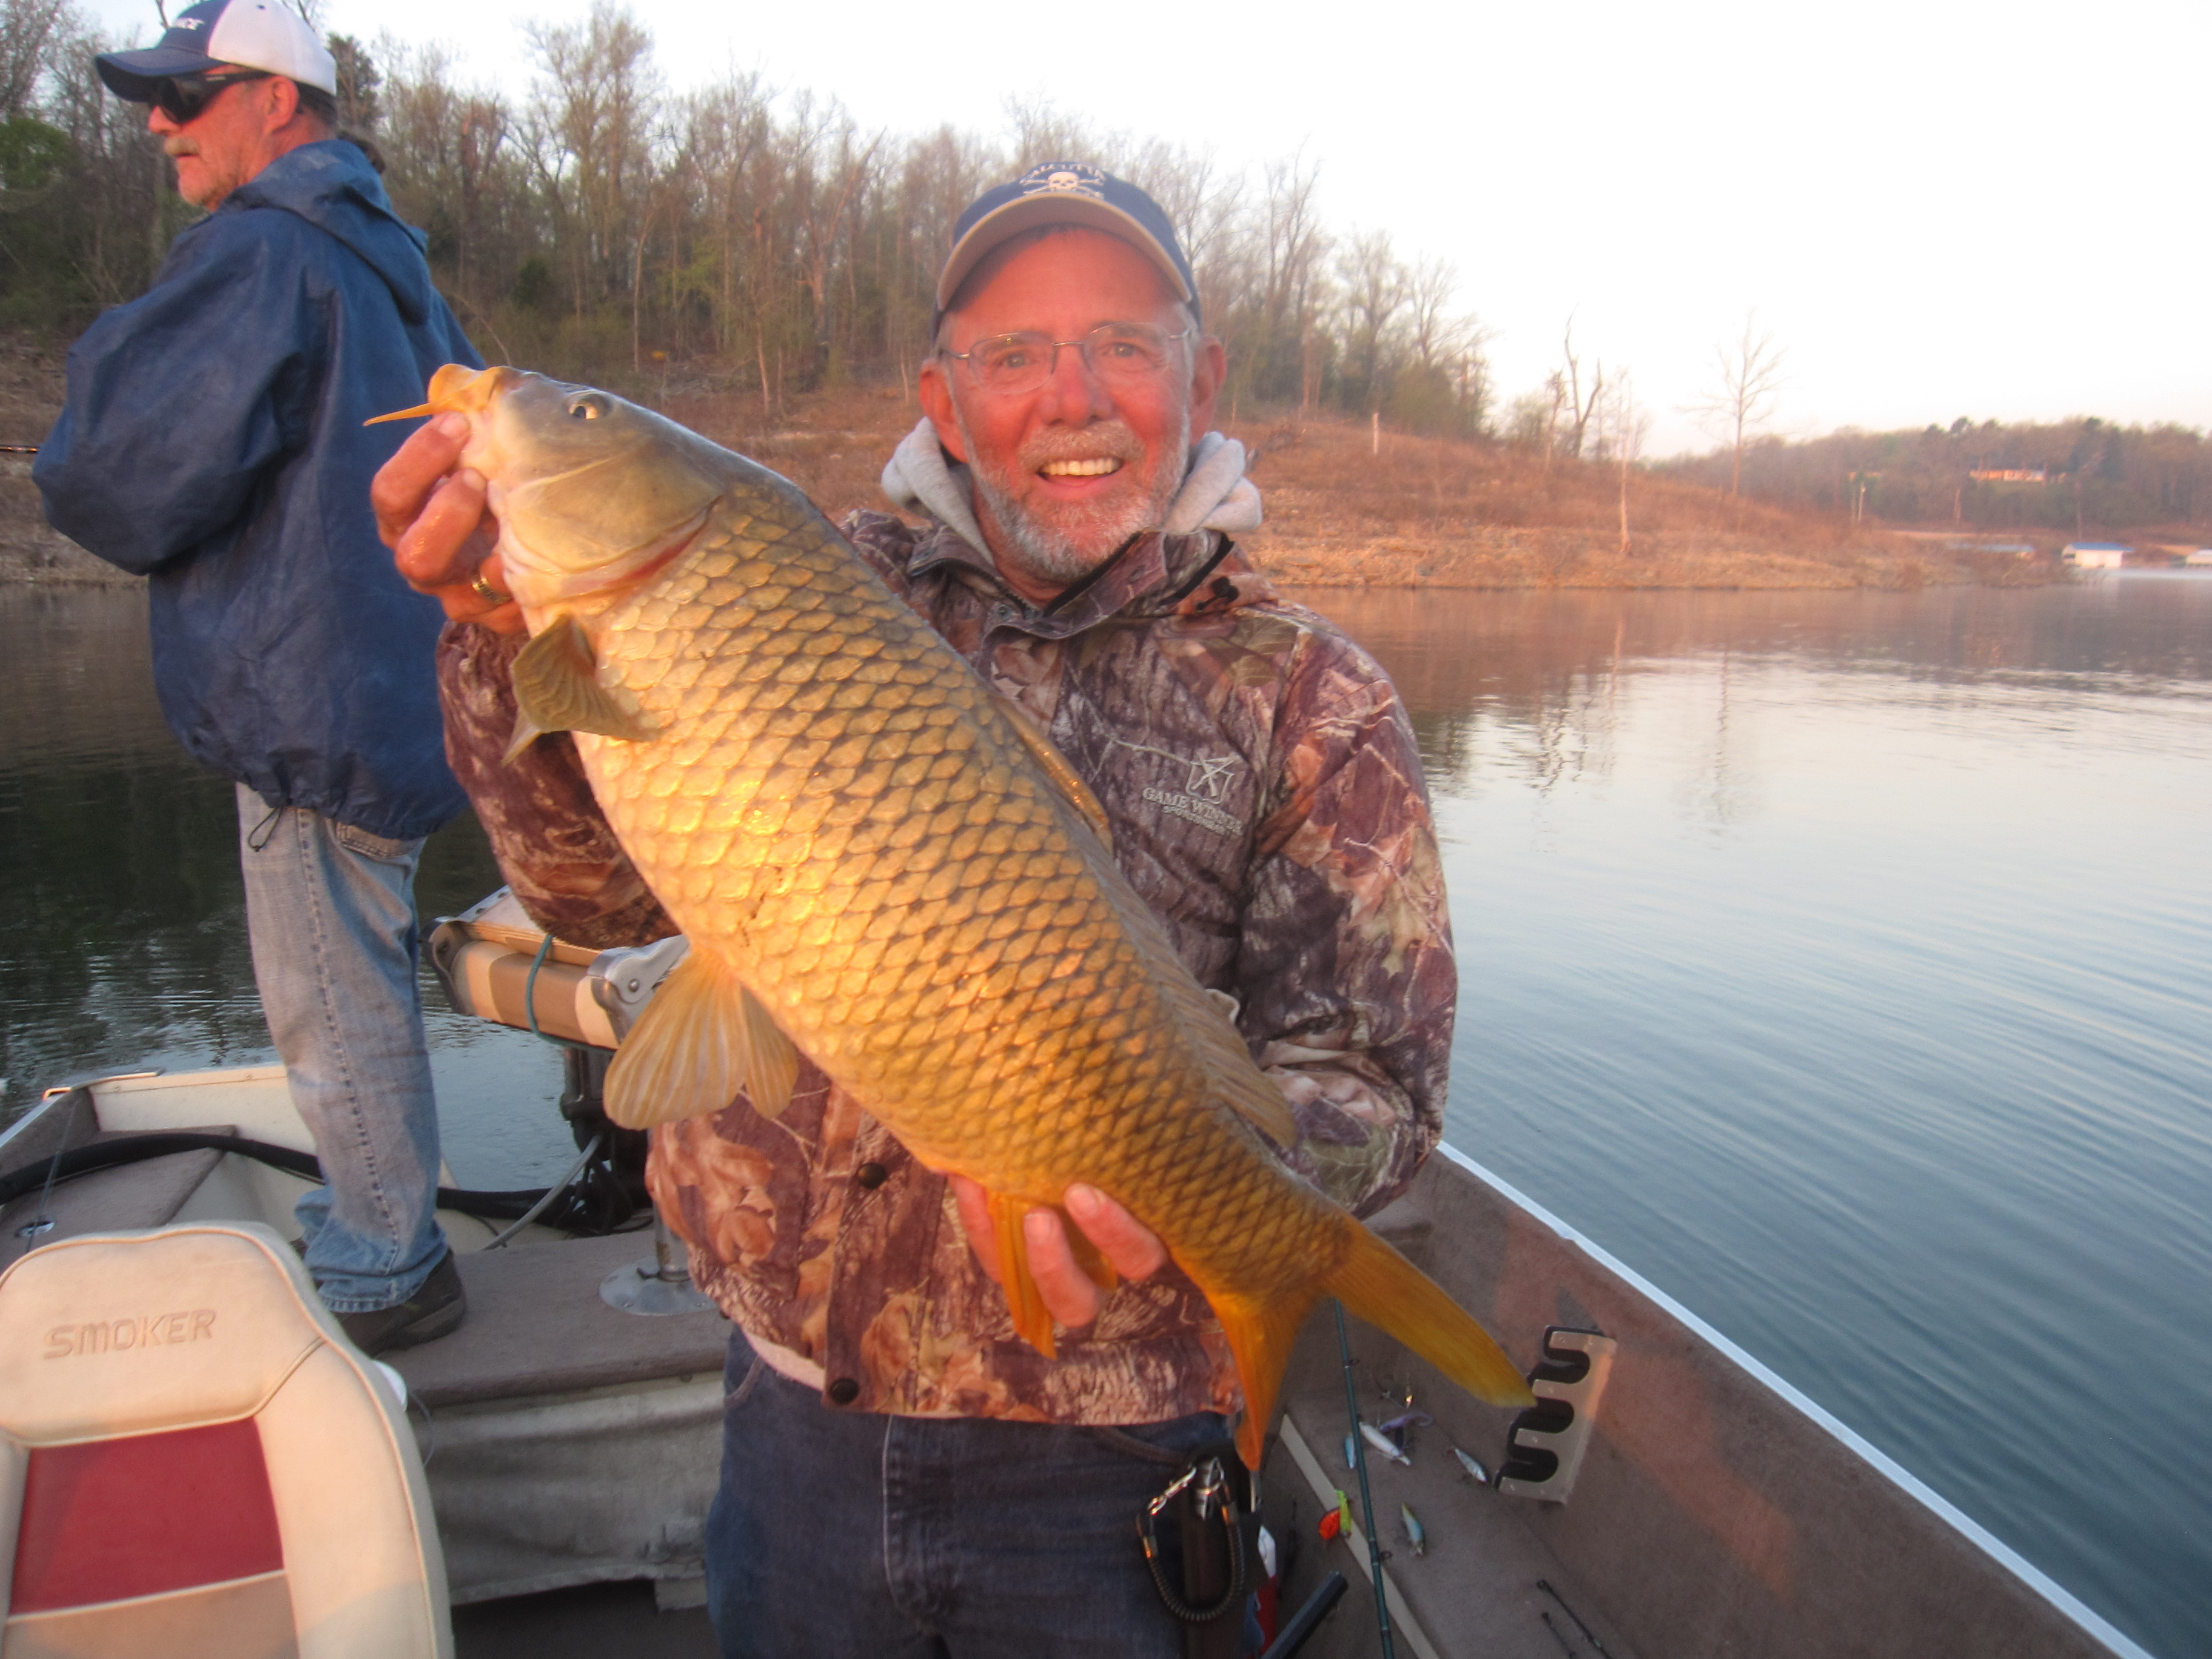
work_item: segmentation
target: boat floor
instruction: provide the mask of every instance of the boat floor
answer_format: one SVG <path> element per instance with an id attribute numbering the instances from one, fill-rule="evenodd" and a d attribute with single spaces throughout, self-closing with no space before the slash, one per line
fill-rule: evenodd
<path id="1" fill-rule="evenodd" d="M 1441 1427 L 1416 1430 L 1408 1468 L 1370 1453 L 1369 1478 L 1400 1655 L 1410 1659 L 1478 1654 L 1490 1659 L 1574 1659 L 1596 1651 L 1612 1659 L 1635 1659 L 1636 1653 L 1526 1522 L 1535 1505 L 1476 1484 L 1462 1471 Z M 1263 1512 L 1281 1553 L 1283 1617 L 1300 1607 L 1331 1570 L 1343 1573 L 1351 1588 L 1328 1621 L 1302 1651 L 1301 1659 L 1364 1659 L 1378 1651 L 1377 1628 L 1356 1474 L 1346 1469 L 1342 1446 L 1348 1413 L 1339 1380 L 1334 1389 L 1311 1388 L 1294 1395 L 1267 1456 L 1261 1483 Z M 1340 1487 L 1348 1495 L 1355 1526 L 1334 1540 L 1322 1540 L 1317 1527 Z M 1399 1519 L 1401 1504 L 1411 1507 L 1426 1534 L 1425 1553 L 1416 1555 Z M 1576 1622 L 1578 1617 L 1604 1645 L 1598 1650 Z"/>
<path id="2" fill-rule="evenodd" d="M 387 1356 L 424 1407 L 439 1409 L 717 1372 L 730 1327 L 715 1313 L 641 1319 L 610 1309 L 595 1292 L 600 1279 L 650 1254 L 649 1232 L 488 1252 L 464 1247 L 457 1260 L 470 1297 L 470 1317 L 453 1337 Z M 1613 1659 L 1635 1656 L 1526 1521 L 1530 1506 L 1467 1480 L 1442 1426 L 1417 1431 L 1410 1469 L 1370 1457 L 1370 1474 L 1397 1620 L 1412 1619 L 1398 1645 L 1413 1659 L 1476 1651 L 1501 1659 L 1578 1659 L 1593 1646 L 1541 1583 L 1550 1583 L 1595 1632 Z M 1340 1486 L 1357 1498 L 1357 1479 L 1342 1467 L 1346 1407 L 1332 1336 L 1316 1322 L 1306 1332 L 1285 1389 L 1289 1413 L 1271 1443 L 1261 1486 L 1267 1522 L 1279 1542 L 1285 1617 L 1332 1569 L 1344 1573 L 1351 1589 L 1304 1652 L 1311 1659 L 1372 1654 L 1378 1645 L 1363 1533 L 1323 1541 L 1316 1526 Z M 713 1634 L 703 1607 L 659 1610 L 648 1580 L 585 1585 L 460 1606 L 454 1612 L 459 1659 L 528 1653 L 544 1659 L 620 1652 L 641 1657 L 714 1653 Z M 251 1206 L 234 1181 L 267 1183 L 289 1203 L 293 1179 L 207 1152 L 175 1154 L 57 1186 L 44 1208 L 56 1224 L 48 1239 L 117 1227 L 149 1226 Z M 1411 1504 L 1428 1534 L 1425 1555 L 1414 1556 L 1398 1522 L 1400 1503 Z M 41 1207 L 39 1195 L 27 1195 L 0 1214 L 0 1225 L 16 1224 Z M 1503 1439 L 1503 1419 L 1472 1443 L 1488 1456 Z"/>

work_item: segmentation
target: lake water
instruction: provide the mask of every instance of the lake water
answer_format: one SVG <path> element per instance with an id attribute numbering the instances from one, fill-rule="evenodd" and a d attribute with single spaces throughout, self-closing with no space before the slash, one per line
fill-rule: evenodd
<path id="1" fill-rule="evenodd" d="M 2203 875 L 2212 823 L 2212 579 L 2142 574 L 2063 589 L 1874 594 L 1308 592 L 1390 667 L 1415 714 L 1437 801 L 1463 972 L 1450 1137 L 1741 1342 L 2166 1659 L 2212 1651 L 2212 915 Z M 154 710 L 138 594 L 0 592 L 0 851 L 12 876 L 0 973 L 9 1111 L 64 1072 L 147 1059 L 174 1067 L 268 1059 L 242 939 L 228 787 L 183 760 Z M 504 1185 L 557 1173 L 568 1143 L 551 1106 L 558 1062 L 532 1039 L 434 1012 L 431 1018 L 450 1159 L 464 1182 Z M 472 826 L 436 838 L 422 882 L 426 912 L 458 909 L 497 881 Z"/>

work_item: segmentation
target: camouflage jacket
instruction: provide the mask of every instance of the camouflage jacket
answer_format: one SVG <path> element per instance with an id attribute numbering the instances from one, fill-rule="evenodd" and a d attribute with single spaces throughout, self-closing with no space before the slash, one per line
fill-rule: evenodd
<path id="1" fill-rule="evenodd" d="M 1216 533 L 1147 537 L 1042 611 L 1004 589 L 986 557 L 941 526 L 917 532 L 889 515 L 857 513 L 844 529 L 878 572 L 991 683 L 1026 706 L 1105 806 L 1120 866 L 1160 915 L 1199 981 L 1234 997 L 1254 1060 L 1282 1086 L 1304 1134 L 1290 1163 L 1340 1202 L 1369 1212 L 1401 1191 L 1439 1136 L 1456 987 L 1444 892 L 1414 737 L 1390 681 L 1368 656 L 1318 615 L 1285 601 Z M 1001 1292 L 973 1259 L 945 1182 L 922 1168 L 846 1093 L 808 1066 L 789 1108 L 771 1123 L 744 1103 L 655 1131 L 648 1176 L 664 1213 L 689 1244 L 693 1276 L 780 1368 L 823 1388 L 832 1403 L 872 1411 L 1106 1425 L 1152 1421 L 1239 1405 L 1233 1362 L 1204 1299 L 1174 1266 L 1109 1294 L 1098 1320 L 1048 1362 L 1015 1336 Z M 597 948 L 640 944 L 673 930 L 604 823 L 568 738 L 541 740 L 512 769 L 499 763 L 514 719 L 507 670 L 517 644 L 460 624 L 441 644 L 449 752 L 519 899 L 560 939 Z"/>

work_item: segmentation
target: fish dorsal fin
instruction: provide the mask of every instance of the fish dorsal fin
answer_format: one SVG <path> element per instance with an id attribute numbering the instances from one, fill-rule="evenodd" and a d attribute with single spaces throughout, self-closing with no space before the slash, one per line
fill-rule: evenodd
<path id="1" fill-rule="evenodd" d="M 1296 1146 L 1302 1138 L 1301 1130 L 1279 1089 L 1263 1074 L 1246 1066 L 1242 1072 L 1231 1070 L 1217 1076 L 1217 1097 L 1255 1129 L 1284 1152 Z"/>
<path id="2" fill-rule="evenodd" d="M 587 634 L 574 616 L 564 611 L 540 630 L 518 654 L 511 670 L 519 718 L 506 757 L 510 762 L 539 734 L 564 731 L 585 732 L 636 742 L 649 741 L 654 734 L 635 712 L 623 708 L 599 681 L 596 651 Z"/>
<path id="3" fill-rule="evenodd" d="M 1214 989 L 1199 989 L 1194 997 L 1190 988 L 1170 979 L 1170 994 L 1196 1043 L 1213 1085 L 1212 1097 L 1229 1108 L 1279 1150 L 1288 1151 L 1303 1138 L 1300 1127 L 1279 1086 L 1249 1063 L 1249 1051 L 1234 1020 L 1239 1006 L 1232 995 Z"/>
<path id="4" fill-rule="evenodd" d="M 1011 696 L 1000 692 L 999 702 L 1031 757 L 1076 812 L 1086 821 L 1110 852 L 1113 846 L 1113 834 L 1103 807 L 1085 781 L 1079 775 L 1026 709 Z"/>
<path id="5" fill-rule="evenodd" d="M 726 963 L 696 944 L 658 989 L 615 1055 L 605 1081 L 605 1109 L 617 1125 L 633 1129 L 722 1110 L 743 1092 L 758 1112 L 775 1119 L 787 1107 L 798 1073 L 799 1054 L 789 1039 Z"/>

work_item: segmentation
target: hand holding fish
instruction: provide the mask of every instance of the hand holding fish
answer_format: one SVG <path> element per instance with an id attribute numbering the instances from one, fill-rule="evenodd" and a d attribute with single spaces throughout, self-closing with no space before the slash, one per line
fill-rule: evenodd
<path id="1" fill-rule="evenodd" d="M 398 570 L 413 588 L 438 599 L 451 620 L 473 622 L 500 634 L 520 634 L 526 623 L 515 602 L 493 602 L 483 590 L 506 591 L 497 551 L 498 524 L 487 510 L 485 482 L 475 470 L 459 466 L 469 428 L 465 418 L 448 414 L 432 421 L 412 434 L 374 477 L 370 493 L 380 538 L 393 550 Z"/>
<path id="2" fill-rule="evenodd" d="M 1054 1210 L 1041 1207 L 1030 1210 L 1022 1221 L 1030 1267 L 1046 1308 L 1059 1325 L 1079 1330 L 1095 1320 L 1101 1305 L 1101 1292 L 1076 1258 L 1065 1224 Z M 1090 1243 L 1124 1279 L 1143 1279 L 1165 1264 L 1167 1255 L 1160 1238 L 1114 1200 L 1085 1183 L 1069 1185 L 1063 1197 L 1066 1213 Z M 972 1180 L 956 1175 L 950 1177 L 964 1227 L 979 1262 L 994 1281 L 1000 1281 L 1000 1255 L 987 1189 Z"/>

